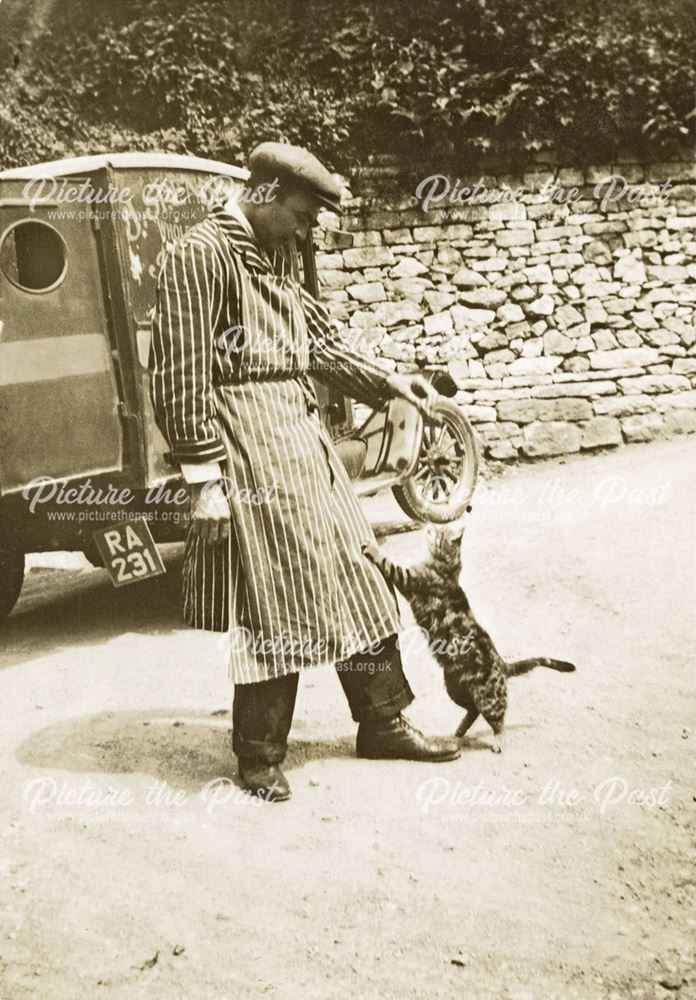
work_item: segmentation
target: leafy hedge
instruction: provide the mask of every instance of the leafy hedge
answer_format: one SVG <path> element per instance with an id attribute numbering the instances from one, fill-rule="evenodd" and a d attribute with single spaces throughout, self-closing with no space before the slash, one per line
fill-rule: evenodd
<path id="1" fill-rule="evenodd" d="M 164 149 L 218 157 L 238 157 L 263 138 L 282 138 L 312 147 L 336 168 L 348 171 L 370 154 L 396 153 L 405 158 L 451 155 L 473 161 L 485 154 L 526 161 L 534 151 L 557 150 L 574 160 L 610 161 L 620 149 L 643 156 L 662 155 L 687 142 L 694 126 L 692 59 L 696 44 L 696 7 L 691 0 L 577 0 L 573 5 L 554 0 L 287 0 L 162 0 L 83 3 L 79 0 L 44 0 L 45 17 L 33 26 L 17 14 L 21 0 L 6 0 L 0 6 L 0 37 L 4 20 L 26 38 L 23 52 L 4 43 L 0 119 L 0 164 L 6 166 L 54 156 L 105 149 Z"/>

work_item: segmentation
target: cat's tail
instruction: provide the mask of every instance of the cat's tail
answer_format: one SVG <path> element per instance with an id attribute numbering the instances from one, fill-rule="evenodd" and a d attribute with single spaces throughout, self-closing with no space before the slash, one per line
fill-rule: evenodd
<path id="1" fill-rule="evenodd" d="M 508 676 L 517 676 L 528 673 L 533 669 L 540 666 L 546 667 L 561 672 L 574 672 L 576 669 L 575 665 L 569 662 L 545 657 L 537 657 L 509 662 L 507 664 L 507 672 Z"/>

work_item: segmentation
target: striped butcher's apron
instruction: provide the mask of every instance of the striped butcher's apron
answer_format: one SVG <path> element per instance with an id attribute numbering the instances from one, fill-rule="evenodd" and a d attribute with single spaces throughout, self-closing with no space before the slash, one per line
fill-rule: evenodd
<path id="1" fill-rule="evenodd" d="M 384 399 L 386 371 L 353 350 L 332 328 L 325 311 L 276 260 L 272 263 L 257 243 L 246 221 L 228 207 L 217 209 L 168 251 L 159 277 L 151 353 L 152 395 L 157 420 L 177 460 L 185 464 L 219 462 L 231 512 L 230 539 L 210 546 L 189 530 L 184 557 L 182 587 L 184 620 L 192 627 L 225 632 L 231 679 L 236 683 L 255 682 L 344 659 L 397 632 L 400 622 L 395 596 L 377 569 L 362 554 L 361 545 L 374 537 L 319 413 L 317 398 L 309 374 L 375 406 Z"/>

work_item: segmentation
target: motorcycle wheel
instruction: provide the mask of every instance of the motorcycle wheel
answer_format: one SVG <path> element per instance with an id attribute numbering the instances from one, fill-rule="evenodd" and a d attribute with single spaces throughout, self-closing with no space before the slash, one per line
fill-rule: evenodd
<path id="1" fill-rule="evenodd" d="M 460 517 L 469 506 L 477 480 L 479 459 L 475 435 L 469 421 L 455 404 L 443 398 L 435 404 L 435 409 L 443 418 L 443 424 L 425 423 L 421 448 L 416 468 L 407 481 L 391 489 L 402 511 L 415 520 L 436 523 L 447 523 Z"/>
<path id="2" fill-rule="evenodd" d="M 6 549 L 0 549 L 0 621 L 8 616 L 14 607 L 21 591 L 24 577 L 25 559 L 24 553 L 16 550 Z"/>

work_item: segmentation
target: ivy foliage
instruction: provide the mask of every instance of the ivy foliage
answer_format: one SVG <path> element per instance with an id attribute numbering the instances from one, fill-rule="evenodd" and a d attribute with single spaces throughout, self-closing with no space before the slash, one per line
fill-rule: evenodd
<path id="1" fill-rule="evenodd" d="M 612 161 L 620 150 L 643 156 L 664 155 L 689 142 L 694 130 L 692 62 L 696 44 L 696 7 L 691 0 L 577 0 L 572 4 L 542 0 L 197 0 L 41 0 L 39 18 L 28 17 L 24 0 L 6 0 L 0 6 L 0 166 L 97 150 L 161 149 L 237 159 L 263 139 L 283 139 L 309 146 L 336 168 L 349 172 L 370 154 L 397 154 L 405 159 L 449 155 L 472 161 L 487 156 L 528 160 L 532 154 L 555 150 L 576 161 Z"/>

